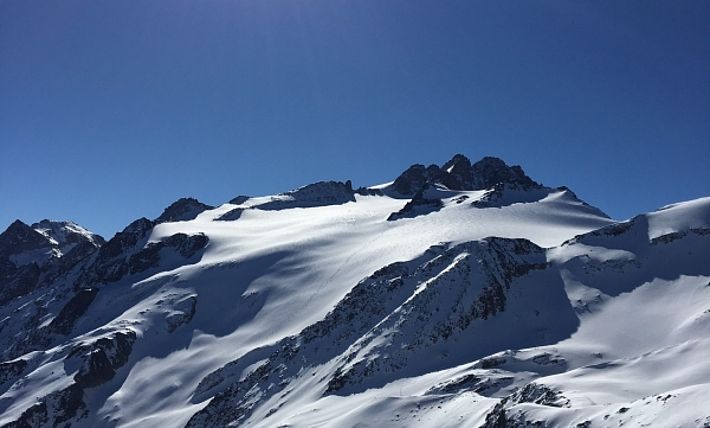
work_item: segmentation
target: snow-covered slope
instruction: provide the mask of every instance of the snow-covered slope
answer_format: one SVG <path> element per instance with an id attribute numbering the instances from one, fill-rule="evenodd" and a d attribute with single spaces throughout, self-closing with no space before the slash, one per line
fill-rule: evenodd
<path id="1" fill-rule="evenodd" d="M 320 182 L 280 195 L 238 198 L 215 208 L 190 198 L 180 199 L 155 220 L 139 219 L 106 243 L 97 238 L 72 263 L 58 263 L 69 256 L 53 228 L 13 225 L 1 236 L 2 291 L 13 290 L 0 306 L 0 339 L 3 344 L 0 367 L 0 425 L 19 426 L 346 426 L 533 426 L 616 426 L 626 422 L 699 427 L 710 420 L 702 405 L 710 395 L 710 363 L 705 362 L 710 314 L 710 197 L 675 205 L 619 223 L 578 199 L 568 188 L 548 188 L 527 177 L 522 169 L 489 157 L 473 164 L 459 154 L 440 167 L 413 166 L 388 185 L 354 189 L 350 183 Z M 48 267 L 44 258 L 20 262 L 20 254 L 58 247 Z M 15 286 L 29 268 L 39 278 L 26 287 Z"/>

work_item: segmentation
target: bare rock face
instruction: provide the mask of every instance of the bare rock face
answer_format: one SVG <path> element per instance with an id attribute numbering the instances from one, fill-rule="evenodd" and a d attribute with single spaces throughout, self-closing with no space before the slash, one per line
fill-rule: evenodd
<path id="1" fill-rule="evenodd" d="M 30 226 L 17 219 L 0 236 L 0 283 L 4 285 L 0 290 L 0 305 L 16 297 L 24 295 L 38 287 L 51 282 L 60 275 L 67 272 L 97 250 L 104 243 L 104 239 L 71 222 L 58 222 L 43 220 Z"/>
<path id="2" fill-rule="evenodd" d="M 94 387 L 102 384 L 112 379 L 115 375 L 117 370 L 128 361 L 136 335 L 133 331 L 117 331 L 106 337 L 99 338 L 92 343 L 80 345 L 72 350 L 67 357 L 68 360 L 79 359 L 80 363 L 79 369 L 73 378 L 82 388 Z"/>
<path id="3" fill-rule="evenodd" d="M 65 370 L 77 370 L 72 383 L 65 387 L 42 397 L 38 397 L 38 402 L 24 411 L 17 420 L 4 426 L 18 428 L 48 426 L 72 426 L 72 422 L 84 417 L 88 411 L 84 400 L 85 390 L 104 384 L 113 378 L 117 370 L 127 362 L 136 338 L 135 331 L 116 331 L 107 336 L 99 338 L 93 341 L 80 344 L 71 350 L 64 358 Z M 24 370 L 27 362 L 18 365 L 15 361 L 13 367 L 7 367 L 8 363 L 4 363 L 5 370 L 20 373 Z"/>
<path id="4" fill-rule="evenodd" d="M 426 198 L 423 193 L 424 188 L 416 193 L 414 197 L 400 210 L 389 215 L 387 219 L 389 221 L 393 221 L 405 218 L 413 218 L 421 215 L 425 215 L 437 211 L 443 207 L 444 205 L 441 199 L 434 199 Z"/>
<path id="5" fill-rule="evenodd" d="M 77 319 L 83 315 L 93 301 L 98 292 L 98 288 L 89 288 L 87 289 L 80 289 L 66 304 L 50 324 L 48 328 L 53 333 L 66 335 L 70 333 Z"/>
<path id="6" fill-rule="evenodd" d="M 77 288 L 86 288 L 96 284 L 113 282 L 118 280 L 126 275 L 130 272 L 130 267 L 126 260 L 137 248 L 141 248 L 146 242 L 155 223 L 145 218 L 141 218 L 129 224 L 123 231 L 118 233 L 105 244 L 101 247 L 96 258 L 78 279 L 76 284 Z"/>
<path id="7" fill-rule="evenodd" d="M 79 416 L 86 411 L 86 405 L 83 400 L 84 391 L 82 387 L 75 383 L 63 389 L 54 392 L 44 397 L 36 404 L 30 407 L 23 412 L 19 419 L 4 426 L 10 428 L 19 428 L 51 426 L 55 427 L 62 426 L 71 426 L 70 420 Z"/>
<path id="8" fill-rule="evenodd" d="M 472 165 L 468 158 L 458 153 L 450 160 L 445 163 L 440 167 L 436 165 L 425 166 L 419 164 L 413 165 L 400 175 L 390 187 L 401 196 L 412 196 L 428 185 L 441 185 L 451 190 L 480 190 L 489 189 L 498 184 L 507 184 L 523 190 L 533 189 L 541 186 L 526 175 L 520 166 L 509 166 L 499 158 L 491 157 L 485 157 Z"/>
<path id="9" fill-rule="evenodd" d="M 392 188 L 398 193 L 403 196 L 411 196 L 423 189 L 428 185 L 440 183 L 445 179 L 445 175 L 439 167 L 433 164 L 426 167 L 420 164 L 416 164 L 411 166 L 395 179 Z"/>
<path id="10" fill-rule="evenodd" d="M 220 221 L 231 221 L 238 220 L 241 216 L 242 214 L 245 210 L 245 208 L 235 208 L 216 218 L 215 220 Z"/>
<path id="11" fill-rule="evenodd" d="M 532 382 L 528 384 L 524 387 L 500 401 L 486 417 L 484 428 L 515 427 L 522 427 L 535 426 L 534 421 L 530 421 L 520 417 L 511 415 L 508 411 L 513 405 L 524 403 L 531 403 L 553 407 L 569 407 L 569 400 L 559 392 L 545 385 Z"/>
<path id="12" fill-rule="evenodd" d="M 307 185 L 292 191 L 284 193 L 270 201 L 255 206 L 255 208 L 263 210 L 278 210 L 292 208 L 304 208 L 343 204 L 349 202 L 355 201 L 354 192 L 351 181 L 346 182 L 330 181 L 323 181 Z"/>
<path id="13" fill-rule="evenodd" d="M 16 256 L 26 251 L 47 250 L 51 250 L 51 244 L 47 238 L 20 220 L 15 220 L 0 236 L 0 257 L 4 258 L 8 258 L 14 255 Z"/>
<path id="14" fill-rule="evenodd" d="M 239 205 L 243 204 L 244 203 L 248 200 L 250 199 L 250 197 L 245 195 L 240 195 L 234 198 L 229 201 L 230 204 Z"/>
<path id="15" fill-rule="evenodd" d="M 128 275 L 143 272 L 160 264 L 160 252 L 165 249 L 172 249 L 185 258 L 190 258 L 207 245 L 208 238 L 204 235 L 188 235 L 180 233 L 171 236 L 156 243 L 147 243 L 151 232 L 156 223 L 145 218 L 141 218 L 133 222 L 122 231 L 118 233 L 104 245 L 100 249 L 97 256 L 84 271 L 75 284 L 77 288 L 89 288 L 98 284 L 114 282 Z"/>
<path id="16" fill-rule="evenodd" d="M 207 210 L 213 209 L 214 207 L 203 203 L 194 198 L 181 198 L 176 201 L 166 208 L 160 216 L 154 220 L 156 224 L 167 222 L 171 222 L 192 220 L 195 218 L 201 213 Z"/>

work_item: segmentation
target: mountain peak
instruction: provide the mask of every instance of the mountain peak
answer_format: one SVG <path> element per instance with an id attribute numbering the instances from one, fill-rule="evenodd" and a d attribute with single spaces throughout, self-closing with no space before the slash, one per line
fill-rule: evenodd
<path id="1" fill-rule="evenodd" d="M 214 207 L 203 203 L 196 199 L 191 197 L 185 197 L 177 200 L 167 207 L 159 217 L 154 220 L 157 223 L 184 221 L 192 220 L 205 210 L 213 209 Z"/>
<path id="2" fill-rule="evenodd" d="M 18 219 L 14 220 L 3 233 L 4 234 L 10 232 L 17 232 L 30 228 L 27 224 Z"/>
<path id="3" fill-rule="evenodd" d="M 9 226 L 4 232 L 0 234 L 0 254 L 12 254 L 30 250 L 35 250 L 39 248 L 49 247 L 50 244 L 44 236 L 25 223 L 18 219 L 13 222 Z"/>
<path id="4" fill-rule="evenodd" d="M 438 184 L 453 190 L 480 190 L 489 189 L 500 184 L 510 184 L 521 188 L 525 190 L 540 187 L 540 185 L 528 177 L 520 166 L 508 166 L 502 159 L 488 156 L 473 164 L 464 154 L 457 154 L 441 166 L 433 165 L 426 167 L 421 164 L 414 164 L 402 173 L 395 181 L 392 186 L 395 191 L 404 196 L 411 196 L 426 186 Z"/>
<path id="5" fill-rule="evenodd" d="M 87 242 L 95 247 L 99 247 L 105 243 L 104 238 L 71 221 L 53 221 L 48 219 L 44 219 L 39 222 L 32 224 L 31 228 L 45 237 L 54 245 L 58 246 L 62 253 L 65 253 L 76 244 Z"/>
<path id="6" fill-rule="evenodd" d="M 518 165 L 508 166 L 502 159 L 494 157 L 484 157 L 479 161 L 472 165 L 472 174 L 475 180 L 479 180 L 477 184 L 480 188 L 488 188 L 500 183 L 514 184 L 523 187 L 524 189 L 540 187 L 541 186 L 526 175 L 521 166 Z"/>

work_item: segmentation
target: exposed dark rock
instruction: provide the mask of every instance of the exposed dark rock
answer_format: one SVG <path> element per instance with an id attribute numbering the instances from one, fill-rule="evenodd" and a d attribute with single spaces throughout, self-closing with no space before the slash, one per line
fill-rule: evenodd
<path id="1" fill-rule="evenodd" d="M 116 282 L 127 275 L 143 272 L 160 264 L 160 251 L 166 248 L 172 248 L 185 258 L 189 258 L 206 246 L 208 239 L 204 234 L 190 235 L 179 233 L 166 238 L 159 242 L 146 244 L 155 223 L 145 218 L 141 218 L 133 222 L 122 231 L 118 233 L 104 245 L 100 249 L 97 256 L 92 262 L 82 273 L 76 282 L 76 288 L 88 288 L 101 283 Z"/>
<path id="2" fill-rule="evenodd" d="M 470 205 L 479 208 L 499 208 L 518 203 L 529 203 L 539 201 L 550 195 L 550 190 L 542 187 L 536 188 L 521 189 L 518 185 L 507 183 L 497 183 L 485 195 L 478 199 L 473 201 Z"/>
<path id="3" fill-rule="evenodd" d="M 141 240 L 146 237 L 147 233 L 153 228 L 154 223 L 144 217 L 131 223 L 122 231 L 118 233 L 105 244 L 101 248 L 99 252 L 99 258 L 104 260 L 119 256 L 124 252 L 137 244 Z"/>
<path id="4" fill-rule="evenodd" d="M 338 205 L 355 201 L 354 192 L 352 188 L 352 184 L 349 180 L 345 182 L 327 181 L 317 182 L 283 194 L 268 202 L 256 206 L 254 207 L 263 210 L 277 210 L 293 208 L 304 208 L 333 205 Z"/>
<path id="5" fill-rule="evenodd" d="M 0 258 L 4 259 L 22 252 L 43 249 L 51 250 L 51 244 L 45 236 L 36 231 L 26 224 L 19 220 L 15 220 L 0 236 Z"/>
<path id="6" fill-rule="evenodd" d="M 188 297 L 176 303 L 172 308 L 173 312 L 166 317 L 166 320 L 169 332 L 172 332 L 182 325 L 188 324 L 194 316 L 196 311 L 197 300 L 197 296 L 188 296 Z"/>
<path id="7" fill-rule="evenodd" d="M 2 282 L 3 286 L 0 289 L 0 304 L 3 304 L 19 296 L 25 295 L 33 290 L 38 286 L 40 277 L 42 271 L 36 263 L 32 263 L 16 267 L 14 264 L 8 263 L 1 267 Z"/>
<path id="8" fill-rule="evenodd" d="M 579 243 L 591 245 L 599 245 L 600 243 L 621 235 L 642 237 L 645 237 L 637 242 L 644 242 L 648 240 L 648 220 L 646 216 L 642 215 L 638 215 L 626 221 L 611 224 L 583 234 L 578 235 L 564 242 L 562 246 L 570 245 L 575 243 Z"/>
<path id="9" fill-rule="evenodd" d="M 38 285 L 41 272 L 40 264 L 43 265 L 53 257 L 52 246 L 49 239 L 19 220 L 15 220 L 0 236 L 0 285 L 0 305 L 35 289 Z"/>
<path id="10" fill-rule="evenodd" d="M 674 241 L 682 239 L 689 235 L 697 235 L 699 236 L 710 235 L 710 228 L 691 228 L 685 231 L 673 232 L 656 237 L 650 240 L 651 245 L 666 244 L 670 243 Z"/>
<path id="11" fill-rule="evenodd" d="M 539 184 L 535 182 L 526 175 L 520 166 L 516 165 L 511 167 L 507 166 L 505 162 L 498 158 L 492 157 L 485 157 L 471 166 L 471 183 L 473 190 L 486 189 L 490 188 L 499 183 L 505 183 L 515 185 L 524 190 L 539 187 Z"/>
<path id="12" fill-rule="evenodd" d="M 95 251 L 104 241 L 100 236 L 92 234 L 74 223 L 43 220 L 30 226 L 16 219 L 0 236 L 0 283 L 4 284 L 0 292 L 0 303 L 6 302 L 14 298 L 25 294 L 44 284 L 49 283 L 60 275 L 68 271 Z"/>
<path id="13" fill-rule="evenodd" d="M 0 385 L 2 385 L 9 381 L 16 379 L 25 369 L 29 363 L 23 359 L 17 359 L 12 361 L 0 363 Z"/>
<path id="14" fill-rule="evenodd" d="M 491 392 L 498 392 L 501 388 L 511 384 L 514 378 L 507 376 L 501 376 L 494 373 L 489 373 L 485 375 L 468 374 L 437 385 L 427 390 L 426 394 L 459 394 L 466 391 L 472 391 L 481 395 L 490 396 Z"/>
<path id="15" fill-rule="evenodd" d="M 442 185 L 451 190 L 480 190 L 489 189 L 498 184 L 506 184 L 522 190 L 534 189 L 541 186 L 526 175 L 520 166 L 508 166 L 500 159 L 493 157 L 486 157 L 472 165 L 470 160 L 461 154 L 458 154 L 440 167 L 433 165 L 426 167 L 420 164 L 412 165 L 395 180 L 391 188 L 401 196 L 412 196 L 427 185 Z"/>
<path id="16" fill-rule="evenodd" d="M 380 189 L 376 189 L 364 187 L 360 187 L 354 191 L 354 193 L 365 196 L 383 196 L 384 192 Z"/>
<path id="17" fill-rule="evenodd" d="M 348 394 L 392 380 L 409 368 L 408 360 L 423 358 L 439 342 L 454 334 L 457 340 L 463 340 L 464 331 L 471 327 L 476 319 L 481 322 L 505 308 L 507 293 L 515 277 L 545 265 L 545 251 L 525 239 L 487 238 L 450 247 L 443 245 L 432 247 L 416 259 L 387 266 L 357 284 L 324 319 L 306 328 L 295 336 L 286 338 L 273 345 L 256 349 L 212 373 L 201 381 L 194 394 L 197 400 L 214 397 L 205 408 L 193 416 L 187 427 L 220 426 L 243 423 L 257 406 L 280 392 L 283 387 L 310 367 L 319 367 L 329 361 L 336 361 L 337 367 L 332 375 L 321 380 L 327 381 L 326 393 Z M 491 379 L 468 385 L 483 392 L 501 388 L 511 380 Z M 241 377 L 247 367 L 252 367 L 246 377 Z M 453 298 L 439 298 L 442 291 Z M 407 376 L 417 376 L 420 372 L 407 372 Z M 424 280 L 428 280 L 426 286 L 417 291 Z M 560 299 L 567 301 L 560 288 Z M 385 331 L 387 340 L 382 340 Z"/>
<path id="18" fill-rule="evenodd" d="M 160 261 L 160 251 L 165 245 L 162 243 L 151 243 L 138 252 L 130 256 L 128 263 L 129 272 L 133 274 L 145 271 L 158 265 Z"/>
<path id="19" fill-rule="evenodd" d="M 207 236 L 201 233 L 193 235 L 187 235 L 182 233 L 178 233 L 170 236 L 161 241 L 167 247 L 174 248 L 179 254 L 185 258 L 189 258 L 195 255 L 199 251 L 206 247 L 209 240 Z"/>
<path id="20" fill-rule="evenodd" d="M 59 313 L 49 325 L 49 330 L 54 333 L 66 335 L 70 333 L 77 319 L 85 313 L 95 298 L 98 292 L 98 288 L 90 288 L 86 289 L 80 289 L 65 305 Z"/>
<path id="21" fill-rule="evenodd" d="M 230 204 L 239 205 L 243 204 L 244 203 L 248 200 L 250 199 L 250 197 L 245 195 L 240 195 L 234 198 L 229 201 Z"/>
<path id="22" fill-rule="evenodd" d="M 194 198 L 181 198 L 176 201 L 166 208 L 160 216 L 155 221 L 156 224 L 167 222 L 186 221 L 195 219 L 201 212 L 212 209 L 215 207 L 202 203 Z"/>
<path id="23" fill-rule="evenodd" d="M 78 225 L 69 221 L 53 221 L 45 219 L 31 225 L 33 229 L 53 239 L 62 253 L 68 252 L 73 246 L 84 243 L 89 243 L 95 247 L 99 247 L 105 243 L 104 238 L 99 235 L 92 233 Z"/>
<path id="24" fill-rule="evenodd" d="M 513 427 L 517 427 L 532 426 L 533 421 L 527 421 L 517 418 L 514 420 L 510 418 L 508 411 L 512 406 L 522 403 L 532 403 L 554 407 L 570 407 L 570 401 L 559 392 L 554 390 L 548 386 L 536 383 L 529 383 L 524 387 L 500 401 L 486 416 L 484 428 Z"/>
<path id="25" fill-rule="evenodd" d="M 23 227 L 25 233 L 30 236 L 35 245 L 43 241 L 39 247 L 27 249 L 25 245 L 28 241 L 18 244 L 16 248 L 25 248 L 21 251 L 16 250 L 0 258 L 0 282 L 3 286 L 0 290 L 0 303 L 4 303 L 16 297 L 24 295 L 36 289 L 53 284 L 57 279 L 88 259 L 98 251 L 99 247 L 104 241 L 100 236 L 92 234 L 84 229 L 70 222 L 51 222 L 47 220 L 34 224 L 42 233 Z M 13 239 L 5 240 L 5 244 L 14 245 Z"/>
<path id="26" fill-rule="evenodd" d="M 424 188 L 416 193 L 414 197 L 400 210 L 389 215 L 387 219 L 389 221 L 393 221 L 405 218 L 412 218 L 440 210 L 444 205 L 441 199 L 432 199 L 426 198 L 423 194 Z"/>
<path id="27" fill-rule="evenodd" d="M 74 382 L 62 389 L 51 393 L 43 397 L 38 397 L 39 402 L 26 409 L 17 420 L 3 426 L 7 427 L 24 428 L 28 427 L 59 426 L 70 427 L 73 421 L 83 418 L 88 412 L 84 399 L 84 390 L 100 385 L 112 379 L 115 375 L 116 371 L 128 361 L 136 335 L 133 331 L 116 331 L 105 337 L 100 338 L 90 343 L 81 344 L 70 351 L 64 360 L 66 365 L 75 367 L 78 363 L 78 370 L 74 377 Z M 0 373 L 6 373 L 10 375 L 23 372 L 28 362 L 19 360 L 0 365 Z"/>
<path id="28" fill-rule="evenodd" d="M 245 208 L 235 208 L 220 216 L 215 219 L 215 220 L 220 221 L 232 221 L 236 220 L 240 218 Z"/>
<path id="29" fill-rule="evenodd" d="M 145 218 L 140 218 L 130 224 L 101 247 L 96 258 L 77 280 L 76 284 L 77 288 L 87 288 L 96 284 L 113 282 L 119 280 L 130 272 L 130 265 L 126 259 L 140 248 L 148 238 L 150 232 L 154 226 L 153 222 Z"/>
<path id="30" fill-rule="evenodd" d="M 184 258 L 189 258 L 206 246 L 208 239 L 204 234 L 190 235 L 180 233 L 172 235 L 157 243 L 149 243 L 147 246 L 131 256 L 128 261 L 129 270 L 131 274 L 142 272 L 159 265 L 160 261 L 160 251 L 166 248 L 172 248 Z"/>
<path id="31" fill-rule="evenodd" d="M 83 413 L 79 413 L 86 409 L 86 405 L 83 400 L 83 388 L 74 382 L 73 384 L 61 390 L 57 391 L 42 398 L 41 401 L 25 410 L 18 419 L 5 425 L 4 428 L 29 428 L 49 426 L 57 427 L 73 418 L 81 417 Z"/>
<path id="32" fill-rule="evenodd" d="M 473 172 L 470 160 L 465 156 L 457 153 L 453 158 L 442 165 L 441 170 L 443 171 L 442 178 L 442 183 L 448 188 L 454 190 L 464 190 L 473 187 L 472 178 Z"/>
<path id="33" fill-rule="evenodd" d="M 406 196 L 412 196 L 424 188 L 428 184 L 435 184 L 440 183 L 444 180 L 445 176 L 436 164 L 426 167 L 420 164 L 416 164 L 411 166 L 395 179 L 392 188 L 401 195 Z"/>
<path id="34" fill-rule="evenodd" d="M 83 344 L 73 349 L 67 357 L 69 359 L 78 358 L 82 361 L 79 370 L 75 375 L 74 380 L 83 388 L 94 387 L 102 384 L 112 379 L 115 375 L 116 371 L 128 361 L 136 335 L 133 331 L 120 331 L 112 333 L 110 336 L 100 338 L 89 344 Z"/>

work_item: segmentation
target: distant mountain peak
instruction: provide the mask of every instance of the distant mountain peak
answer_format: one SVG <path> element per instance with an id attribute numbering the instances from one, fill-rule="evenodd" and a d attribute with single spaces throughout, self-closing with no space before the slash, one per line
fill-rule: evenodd
<path id="1" fill-rule="evenodd" d="M 71 221 L 52 221 L 45 219 L 30 226 L 18 219 L 13 222 L 0 236 L 0 256 L 5 257 L 13 256 L 20 264 L 19 260 L 43 262 L 53 257 L 58 258 L 66 254 L 79 244 L 88 244 L 97 248 L 104 244 L 104 239 L 99 235 L 93 233 Z M 32 252 L 32 257 L 27 253 Z M 25 254 L 24 258 L 19 256 Z"/>
<path id="2" fill-rule="evenodd" d="M 159 217 L 154 220 L 158 223 L 192 220 L 205 210 L 213 209 L 214 207 L 203 203 L 196 199 L 191 197 L 185 197 L 177 200 L 167 207 Z"/>
<path id="3" fill-rule="evenodd" d="M 41 248 L 50 247 L 50 244 L 46 238 L 21 220 L 17 219 L 0 235 L 0 254 L 8 254 L 19 253 L 23 251 L 34 250 Z"/>
<path id="4" fill-rule="evenodd" d="M 440 167 L 433 164 L 426 167 L 421 164 L 414 164 L 402 173 L 394 182 L 392 187 L 395 191 L 404 196 L 412 196 L 427 185 L 442 185 L 452 190 L 480 190 L 489 189 L 500 184 L 509 184 L 525 190 L 542 187 L 526 175 L 519 165 L 509 166 L 501 159 L 494 157 L 485 157 L 473 164 L 464 154 L 457 154 Z"/>
<path id="5" fill-rule="evenodd" d="M 75 245 L 86 241 L 95 247 L 99 247 L 105 243 L 104 238 L 71 221 L 53 221 L 48 219 L 44 219 L 39 222 L 32 224 L 31 228 L 48 238 L 53 245 L 57 245 L 64 254 L 69 248 Z"/>

